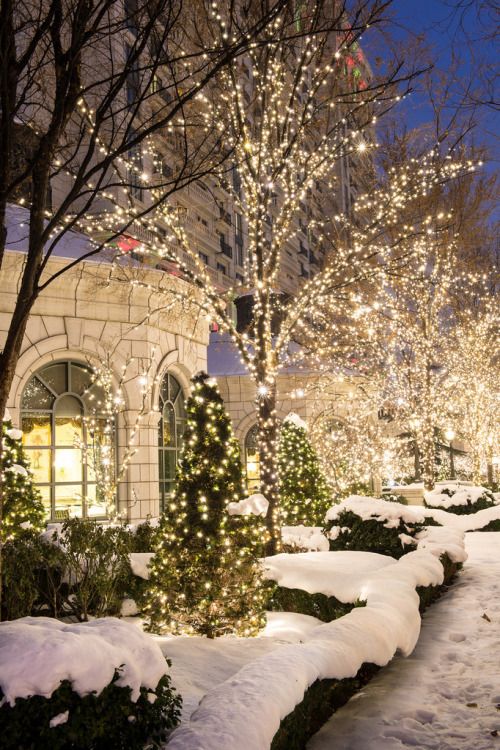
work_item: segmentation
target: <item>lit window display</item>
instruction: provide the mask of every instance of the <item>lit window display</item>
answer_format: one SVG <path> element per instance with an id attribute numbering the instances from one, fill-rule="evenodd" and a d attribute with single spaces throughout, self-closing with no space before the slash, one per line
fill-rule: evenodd
<path id="1" fill-rule="evenodd" d="M 24 390 L 21 405 L 21 417 L 24 447 L 30 460 L 30 466 L 36 484 L 41 493 L 48 517 L 52 520 L 62 520 L 73 516 L 86 517 L 105 517 L 105 505 L 95 481 L 95 475 L 85 457 L 89 451 L 100 452 L 116 437 L 104 428 L 108 421 L 96 419 L 96 407 L 103 395 L 93 380 L 92 370 L 85 365 L 71 361 L 53 363 L 42 368 L 31 377 Z M 87 427 L 86 420 L 90 416 L 94 417 L 92 431 Z"/>

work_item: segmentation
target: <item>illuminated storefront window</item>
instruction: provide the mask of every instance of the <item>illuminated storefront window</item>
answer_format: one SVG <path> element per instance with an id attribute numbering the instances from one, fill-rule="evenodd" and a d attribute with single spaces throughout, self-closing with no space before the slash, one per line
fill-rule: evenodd
<path id="1" fill-rule="evenodd" d="M 168 498 L 172 495 L 175 485 L 176 471 L 186 422 L 185 401 L 180 383 L 168 372 L 163 379 L 160 391 L 159 404 L 161 415 L 159 426 L 159 467 L 160 489 L 160 508 L 164 509 Z"/>
<path id="2" fill-rule="evenodd" d="M 85 365 L 71 361 L 47 364 L 30 378 L 24 390 L 21 403 L 21 418 L 24 446 L 29 459 L 35 482 L 42 496 L 48 517 L 52 520 L 61 520 L 68 517 L 103 517 L 105 513 L 104 502 L 96 482 L 91 457 L 102 454 L 104 446 L 115 442 L 115 430 L 110 428 L 109 419 L 99 418 L 98 405 L 104 396 L 97 385 L 93 384 L 91 369 Z M 87 428 L 86 419 L 92 415 L 92 428 Z"/>
<path id="3" fill-rule="evenodd" d="M 245 462 L 247 485 L 249 492 L 258 492 L 260 488 L 260 458 L 258 446 L 258 426 L 254 425 L 248 432 L 245 439 Z"/>

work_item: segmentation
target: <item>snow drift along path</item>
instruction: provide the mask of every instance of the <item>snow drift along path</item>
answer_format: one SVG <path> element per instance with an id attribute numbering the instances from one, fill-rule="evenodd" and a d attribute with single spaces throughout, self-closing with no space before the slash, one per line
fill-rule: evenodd
<path id="1" fill-rule="evenodd" d="M 453 587 L 424 614 L 418 646 L 410 657 L 396 659 L 390 664 L 344 707 L 310 740 L 307 750 L 401 750 L 408 748 L 423 750 L 500 750 L 500 532 L 474 532 L 466 535 L 466 546 L 469 558 Z"/>

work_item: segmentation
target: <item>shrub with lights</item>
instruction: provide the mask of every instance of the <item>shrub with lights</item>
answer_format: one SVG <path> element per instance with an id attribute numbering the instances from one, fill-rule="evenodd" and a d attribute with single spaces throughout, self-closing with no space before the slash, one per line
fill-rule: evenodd
<path id="1" fill-rule="evenodd" d="M 21 430 L 14 428 L 8 416 L 3 423 L 3 442 L 1 467 L 3 488 L 3 517 L 1 535 L 4 543 L 17 537 L 28 524 L 35 530 L 41 530 L 44 525 L 44 509 L 39 492 L 34 486 L 29 469 L 29 462 L 21 443 L 22 434 Z"/>
<path id="2" fill-rule="evenodd" d="M 202 634 L 211 638 L 226 634 L 255 635 L 265 623 L 266 586 L 262 580 L 258 560 L 259 546 L 263 540 L 262 527 L 254 516 L 230 516 L 227 511 L 228 503 L 240 500 L 245 493 L 238 444 L 233 434 L 231 423 L 216 385 L 203 372 L 193 378 L 192 393 L 186 404 L 187 424 L 179 467 L 176 490 L 160 522 L 159 545 L 150 565 L 150 576 L 144 609 L 150 630 L 156 633 L 165 629 L 178 634 Z"/>
<path id="3" fill-rule="evenodd" d="M 332 503 L 332 493 L 321 470 L 318 457 L 308 439 L 305 422 L 296 414 L 291 413 L 284 420 L 280 434 L 279 457 L 280 507 L 282 525 L 294 525 L 319 526 L 323 524 L 326 512 Z"/>

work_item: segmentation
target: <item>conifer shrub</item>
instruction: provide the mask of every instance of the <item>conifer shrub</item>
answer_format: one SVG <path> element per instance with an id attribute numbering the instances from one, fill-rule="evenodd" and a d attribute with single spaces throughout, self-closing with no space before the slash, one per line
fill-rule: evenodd
<path id="1" fill-rule="evenodd" d="M 213 637 L 229 633 L 254 636 L 265 623 L 266 584 L 262 581 L 260 565 L 257 559 L 264 534 L 262 521 L 257 516 L 229 516 L 227 509 L 229 502 L 238 502 L 245 493 L 238 443 L 233 434 L 231 423 L 216 385 L 203 372 L 193 378 L 191 395 L 186 404 L 187 422 L 179 466 L 176 490 L 160 521 L 157 550 L 150 564 L 150 575 L 143 608 L 151 630 L 157 632 L 167 629 L 175 633 L 195 633 Z"/>
<path id="2" fill-rule="evenodd" d="M 29 467 L 29 462 L 21 442 L 22 432 L 12 426 L 11 420 L 6 419 L 2 426 L 3 434 L 2 457 L 0 469 L 3 477 L 3 517 L 0 531 L 1 539 L 3 543 L 13 539 L 23 532 L 24 528 L 29 527 L 40 531 L 44 526 L 44 509 L 40 494 L 34 485 Z"/>
<path id="3" fill-rule="evenodd" d="M 318 456 L 309 441 L 305 423 L 294 413 L 285 418 L 280 432 L 279 457 L 280 514 L 282 524 L 293 526 L 298 525 L 315 526 L 322 525 L 325 514 L 332 502 L 332 493 L 321 470 Z"/>

